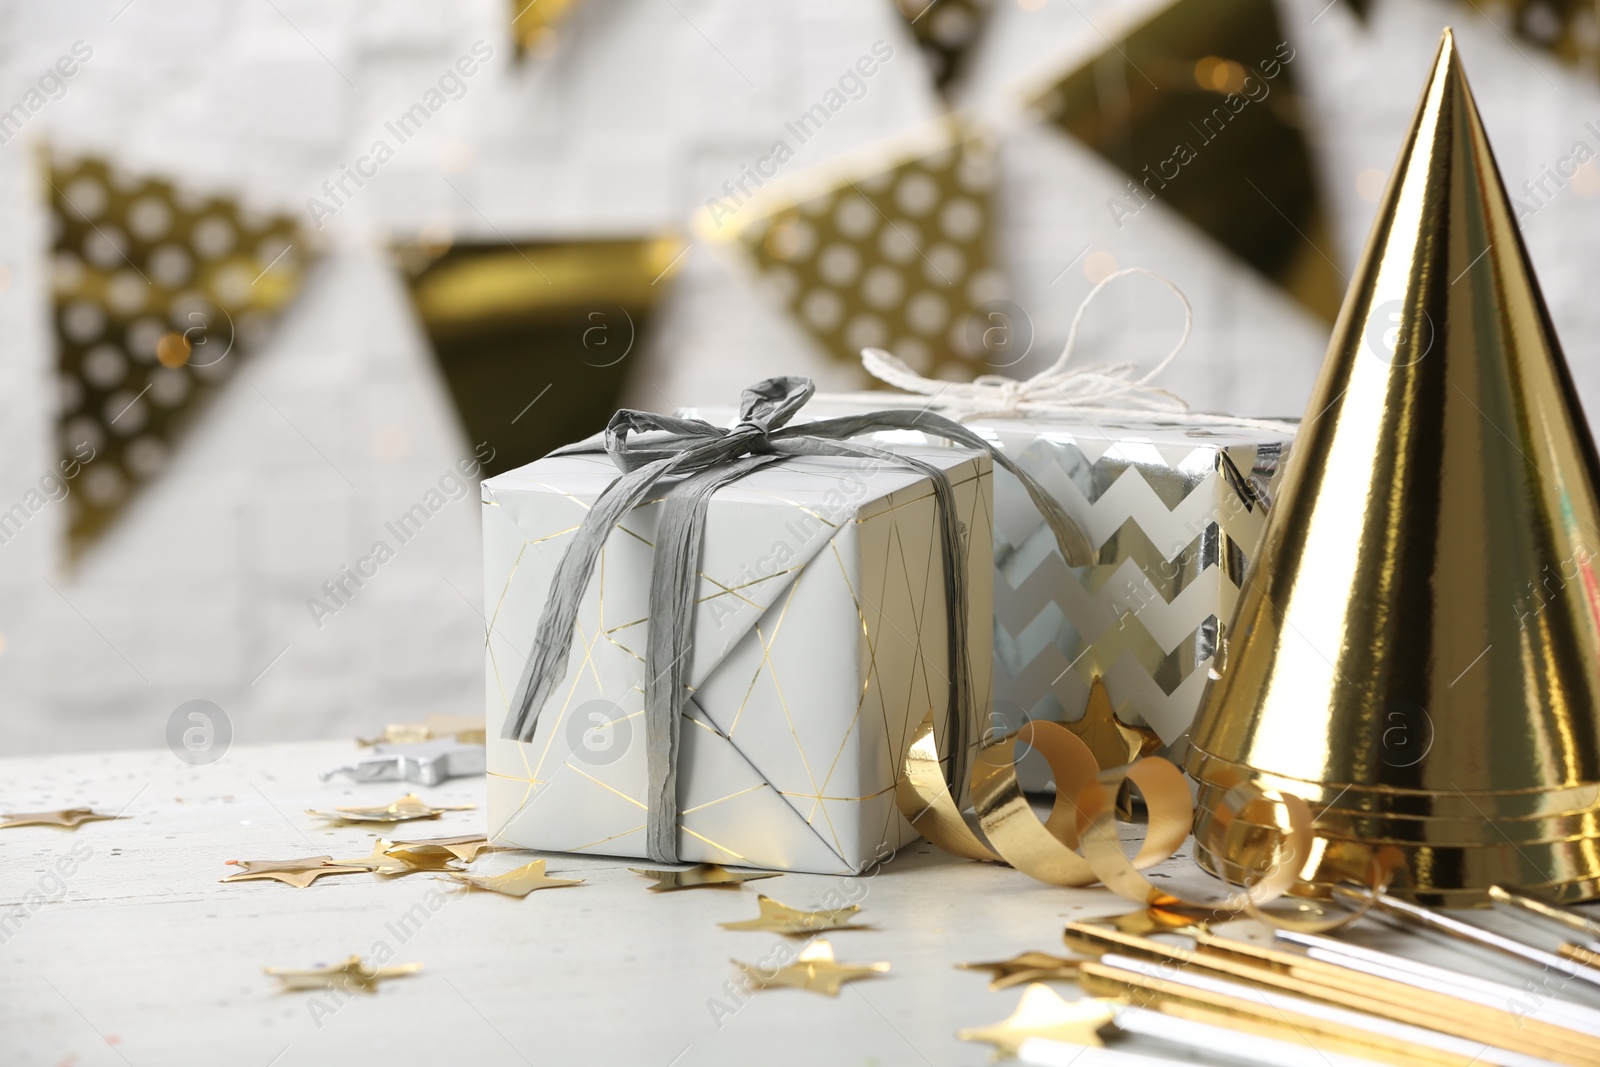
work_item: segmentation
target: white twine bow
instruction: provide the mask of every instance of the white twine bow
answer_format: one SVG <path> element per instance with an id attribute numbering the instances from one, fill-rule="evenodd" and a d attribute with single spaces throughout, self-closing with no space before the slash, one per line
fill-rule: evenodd
<path id="1" fill-rule="evenodd" d="M 1087 294 L 1074 316 L 1063 351 L 1052 365 L 1030 378 L 1016 379 L 1001 375 L 983 375 L 967 383 L 924 378 L 890 352 L 876 348 L 862 349 L 862 364 L 872 376 L 903 391 L 933 398 L 930 407 L 959 422 L 981 417 L 1066 416 L 1089 420 L 1091 416 L 1147 420 L 1153 415 L 1175 423 L 1294 433 L 1298 426 L 1291 422 L 1194 412 L 1183 398 L 1149 383 L 1172 364 L 1192 334 L 1193 311 L 1184 293 L 1173 282 L 1145 268 L 1125 268 L 1108 275 Z M 1135 363 L 1116 363 L 1069 367 L 1080 324 L 1092 301 L 1110 282 L 1136 274 L 1148 275 L 1172 291 L 1182 304 L 1185 316 L 1183 332 L 1173 349 L 1141 376 Z M 851 399 L 871 398 L 881 404 L 882 394 L 852 394 Z"/>

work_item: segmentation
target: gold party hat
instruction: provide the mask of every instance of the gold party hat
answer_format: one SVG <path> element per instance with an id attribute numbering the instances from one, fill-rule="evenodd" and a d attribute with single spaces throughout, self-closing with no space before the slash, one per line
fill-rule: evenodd
<path id="1" fill-rule="evenodd" d="M 1592 809 L 1600 776 L 1600 524 L 1596 453 L 1448 29 L 1347 296 L 1233 626 L 1224 673 L 1210 684 L 1194 726 L 1188 768 L 1210 792 L 1242 780 L 1288 789 L 1330 807 L 1408 816 L 1498 819 L 1532 807 L 1540 793 L 1562 791 Z M 1462 899 L 1484 869 L 1456 848 L 1430 849 L 1429 823 L 1413 820 L 1408 892 Z M 1540 870 L 1515 871 L 1522 884 L 1563 882 L 1591 893 L 1600 877 L 1600 838 L 1580 835 L 1554 850 Z"/>

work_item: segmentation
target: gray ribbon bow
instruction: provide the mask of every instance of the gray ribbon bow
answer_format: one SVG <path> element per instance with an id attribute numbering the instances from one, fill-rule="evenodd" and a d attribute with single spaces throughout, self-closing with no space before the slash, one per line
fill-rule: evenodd
<path id="1" fill-rule="evenodd" d="M 951 419 L 924 411 L 892 410 L 785 426 L 815 391 L 810 378 L 778 376 L 743 391 L 739 423 L 729 431 L 704 422 L 633 410 L 619 410 L 601 437 L 559 449 L 551 455 L 607 453 L 622 472 L 591 506 L 556 568 L 531 652 L 510 707 L 503 738 L 532 742 L 540 712 L 566 673 L 580 601 L 609 533 L 664 477 L 683 478 L 667 494 L 656 540 L 649 603 L 644 712 L 647 766 L 646 847 L 652 861 L 678 861 L 676 769 L 681 709 L 688 695 L 697 571 L 711 494 L 759 469 L 795 456 L 849 456 L 876 460 L 925 475 L 933 485 L 938 517 L 948 620 L 949 697 L 945 733 L 950 742 L 951 781 L 965 782 L 967 750 L 973 738 L 973 697 L 967 645 L 967 579 L 951 484 L 943 470 L 920 459 L 848 440 L 861 434 L 894 429 L 918 430 L 984 452 L 1019 479 L 1050 526 L 1069 564 L 1091 564 L 1096 556 L 1083 533 L 1037 483 L 982 437 Z"/>

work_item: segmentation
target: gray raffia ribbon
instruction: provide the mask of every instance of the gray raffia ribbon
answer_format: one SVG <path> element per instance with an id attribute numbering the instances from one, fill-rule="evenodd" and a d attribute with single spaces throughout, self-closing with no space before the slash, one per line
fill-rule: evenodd
<path id="1" fill-rule="evenodd" d="M 743 392 L 738 425 L 728 430 L 704 422 L 633 410 L 618 411 L 602 436 L 559 449 L 551 455 L 607 453 L 621 471 L 589 509 L 556 568 L 532 650 L 510 706 L 503 738 L 532 742 L 541 710 L 566 674 L 580 602 L 610 531 L 664 478 L 682 478 L 667 494 L 656 540 L 649 603 L 644 712 L 647 773 L 646 849 L 652 861 L 678 861 L 676 769 L 681 709 L 688 696 L 696 580 L 711 494 L 759 469 L 795 456 L 836 456 L 868 459 L 920 473 L 932 482 L 937 508 L 948 621 L 949 699 L 945 733 L 951 748 L 951 781 L 965 782 L 967 749 L 973 736 L 973 694 L 967 648 L 967 584 L 951 485 L 943 470 L 919 459 L 848 439 L 880 430 L 916 429 L 986 453 L 1020 480 L 1051 527 L 1066 560 L 1079 566 L 1094 561 L 1089 541 L 1053 498 L 978 434 L 943 416 L 911 410 L 873 412 L 792 426 L 785 425 L 815 392 L 811 379 L 782 376 L 761 381 Z"/>

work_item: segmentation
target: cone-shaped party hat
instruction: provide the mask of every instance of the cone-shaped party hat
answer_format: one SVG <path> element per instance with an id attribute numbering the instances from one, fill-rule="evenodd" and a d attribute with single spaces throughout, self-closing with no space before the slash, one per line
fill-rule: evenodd
<path id="1" fill-rule="evenodd" d="M 1394 842 L 1409 864 L 1395 891 L 1441 902 L 1474 903 L 1492 875 L 1569 899 L 1594 895 L 1600 882 L 1600 510 L 1595 449 L 1448 29 L 1345 302 L 1232 627 L 1223 674 L 1211 683 L 1193 728 L 1188 768 L 1202 782 L 1202 810 L 1227 786 L 1246 781 L 1297 793 L 1312 803 L 1331 854 L 1382 841 Z"/>

